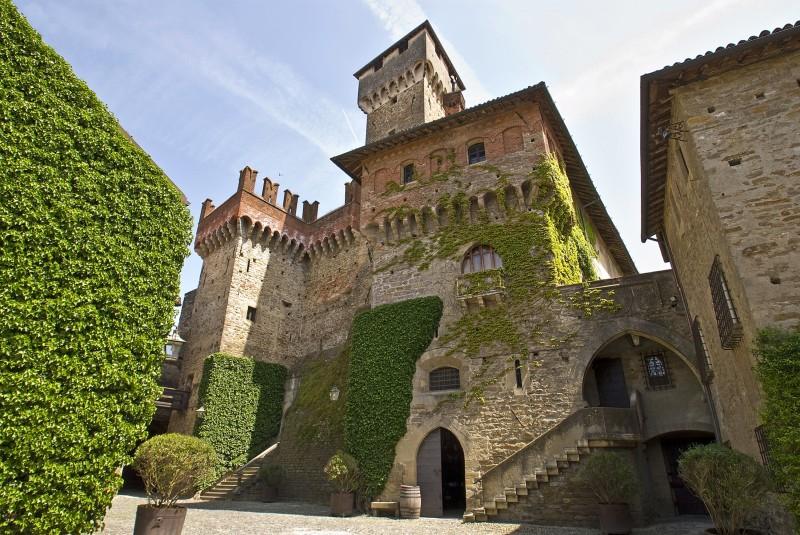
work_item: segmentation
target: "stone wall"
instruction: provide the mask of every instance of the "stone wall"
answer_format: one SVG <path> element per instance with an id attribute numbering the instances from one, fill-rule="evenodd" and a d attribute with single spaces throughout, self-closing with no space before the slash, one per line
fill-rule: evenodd
<path id="1" fill-rule="evenodd" d="M 665 213 L 665 230 L 675 271 L 683 287 L 691 314 L 698 317 L 707 343 L 715 376 L 712 386 L 721 422 L 723 440 L 758 458 L 758 449 L 753 430 L 759 423 L 760 390 L 752 370 L 755 360 L 752 349 L 757 329 L 771 325 L 790 327 L 800 324 L 800 242 L 797 227 L 800 216 L 800 189 L 797 185 L 800 168 L 797 147 L 800 94 L 796 80 L 800 77 L 800 53 L 796 52 L 747 66 L 675 89 L 672 122 L 685 122 L 685 141 L 671 143 Z M 722 350 L 707 278 L 715 255 L 719 255 L 745 334 L 734 350 Z"/>

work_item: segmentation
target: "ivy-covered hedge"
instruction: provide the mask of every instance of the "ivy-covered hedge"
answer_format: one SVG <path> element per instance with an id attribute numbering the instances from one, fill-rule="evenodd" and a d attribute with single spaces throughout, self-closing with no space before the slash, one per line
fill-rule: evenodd
<path id="1" fill-rule="evenodd" d="M 437 297 L 425 297 L 377 307 L 356 316 L 351 331 L 351 348 L 345 423 L 345 436 L 346 450 L 356 458 L 363 475 L 364 492 L 370 497 L 380 493 L 385 485 L 395 457 L 395 447 L 399 439 L 405 434 L 412 396 L 412 382 L 417 360 L 432 341 L 442 313 L 442 301 Z"/>
<path id="2" fill-rule="evenodd" d="M 178 191 L 150 158 L 123 132 L 113 116 L 56 52 L 46 45 L 9 0 L 0 0 L 0 319 L 0 533 L 83 533 L 96 529 L 122 480 L 114 471 L 131 460 L 129 454 L 146 434 L 146 427 L 153 414 L 164 341 L 171 324 L 181 268 L 191 236 L 191 219 Z"/>
<path id="3" fill-rule="evenodd" d="M 200 403 L 205 410 L 204 415 L 198 422 L 196 435 L 214 445 L 219 461 L 217 475 L 242 465 L 266 448 L 270 440 L 277 435 L 280 427 L 285 383 L 287 376 L 287 368 L 278 364 L 255 361 L 250 358 L 233 356 L 221 353 L 215 353 L 206 358 L 199 392 Z"/>
<path id="4" fill-rule="evenodd" d="M 774 476 L 785 491 L 785 497 L 789 508 L 798 520 L 800 520 L 800 331 L 789 332 L 776 329 L 765 329 L 758 334 L 756 349 L 759 359 L 757 370 L 760 377 L 764 393 L 763 417 L 772 461 L 770 468 Z"/>

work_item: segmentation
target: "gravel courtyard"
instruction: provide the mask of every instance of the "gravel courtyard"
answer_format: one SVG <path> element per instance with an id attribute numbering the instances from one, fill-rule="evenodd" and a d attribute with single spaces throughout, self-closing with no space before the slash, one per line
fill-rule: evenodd
<path id="1" fill-rule="evenodd" d="M 300 535 L 342 535 L 353 534 L 376 535 L 427 534 L 434 535 L 481 534 L 500 535 L 597 535 L 598 530 L 575 528 L 559 528 L 503 523 L 488 523 L 464 524 L 458 519 L 442 519 L 396 520 L 389 518 L 375 518 L 363 515 L 349 518 L 335 518 L 327 515 L 327 508 L 317 505 L 293 503 L 225 502 L 188 501 L 183 503 L 189 508 L 183 533 L 187 535 L 251 534 Z M 120 494 L 114 498 L 113 504 L 106 517 L 102 535 L 130 535 L 133 529 L 136 506 L 147 501 L 140 495 Z M 658 525 L 643 529 L 633 530 L 636 535 L 700 535 L 710 523 L 694 520 L 680 523 Z"/>

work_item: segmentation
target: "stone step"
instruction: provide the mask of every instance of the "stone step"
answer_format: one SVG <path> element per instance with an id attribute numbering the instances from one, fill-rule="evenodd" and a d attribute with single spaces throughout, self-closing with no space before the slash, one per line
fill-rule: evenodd
<path id="1" fill-rule="evenodd" d="M 495 508 L 499 510 L 502 509 L 507 509 L 508 507 L 508 503 L 505 497 L 505 496 L 501 497 L 497 497 L 495 500 Z"/>
<path id="2" fill-rule="evenodd" d="M 519 500 L 515 489 L 511 488 L 512 489 L 505 489 L 505 493 L 506 502 L 509 503 L 517 503 Z"/>
<path id="3" fill-rule="evenodd" d="M 551 461 L 546 464 L 545 468 L 548 475 L 557 475 L 560 473 L 558 464 L 554 461 Z"/>
<path id="4" fill-rule="evenodd" d="M 527 482 L 525 485 L 517 486 L 515 490 L 518 496 L 526 496 L 528 495 L 528 491 Z"/>
<path id="5" fill-rule="evenodd" d="M 549 478 L 549 475 L 547 470 L 543 468 L 537 468 L 535 471 L 535 476 L 539 484 L 548 482 Z"/>
<path id="6" fill-rule="evenodd" d="M 535 489 L 538 488 L 539 483 L 535 474 L 524 475 L 523 478 L 524 480 L 527 488 L 531 489 Z"/>
<path id="7" fill-rule="evenodd" d="M 464 513 L 462 519 L 464 523 L 471 523 L 476 521 L 474 513 Z"/>

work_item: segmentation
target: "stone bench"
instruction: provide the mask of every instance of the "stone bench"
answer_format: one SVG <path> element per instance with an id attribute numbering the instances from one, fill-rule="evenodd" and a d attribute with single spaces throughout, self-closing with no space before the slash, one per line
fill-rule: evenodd
<path id="1" fill-rule="evenodd" d="M 375 501 L 370 503 L 370 508 L 372 516 L 377 516 L 379 511 L 383 511 L 390 512 L 394 514 L 395 518 L 399 518 L 399 503 L 392 501 Z"/>

